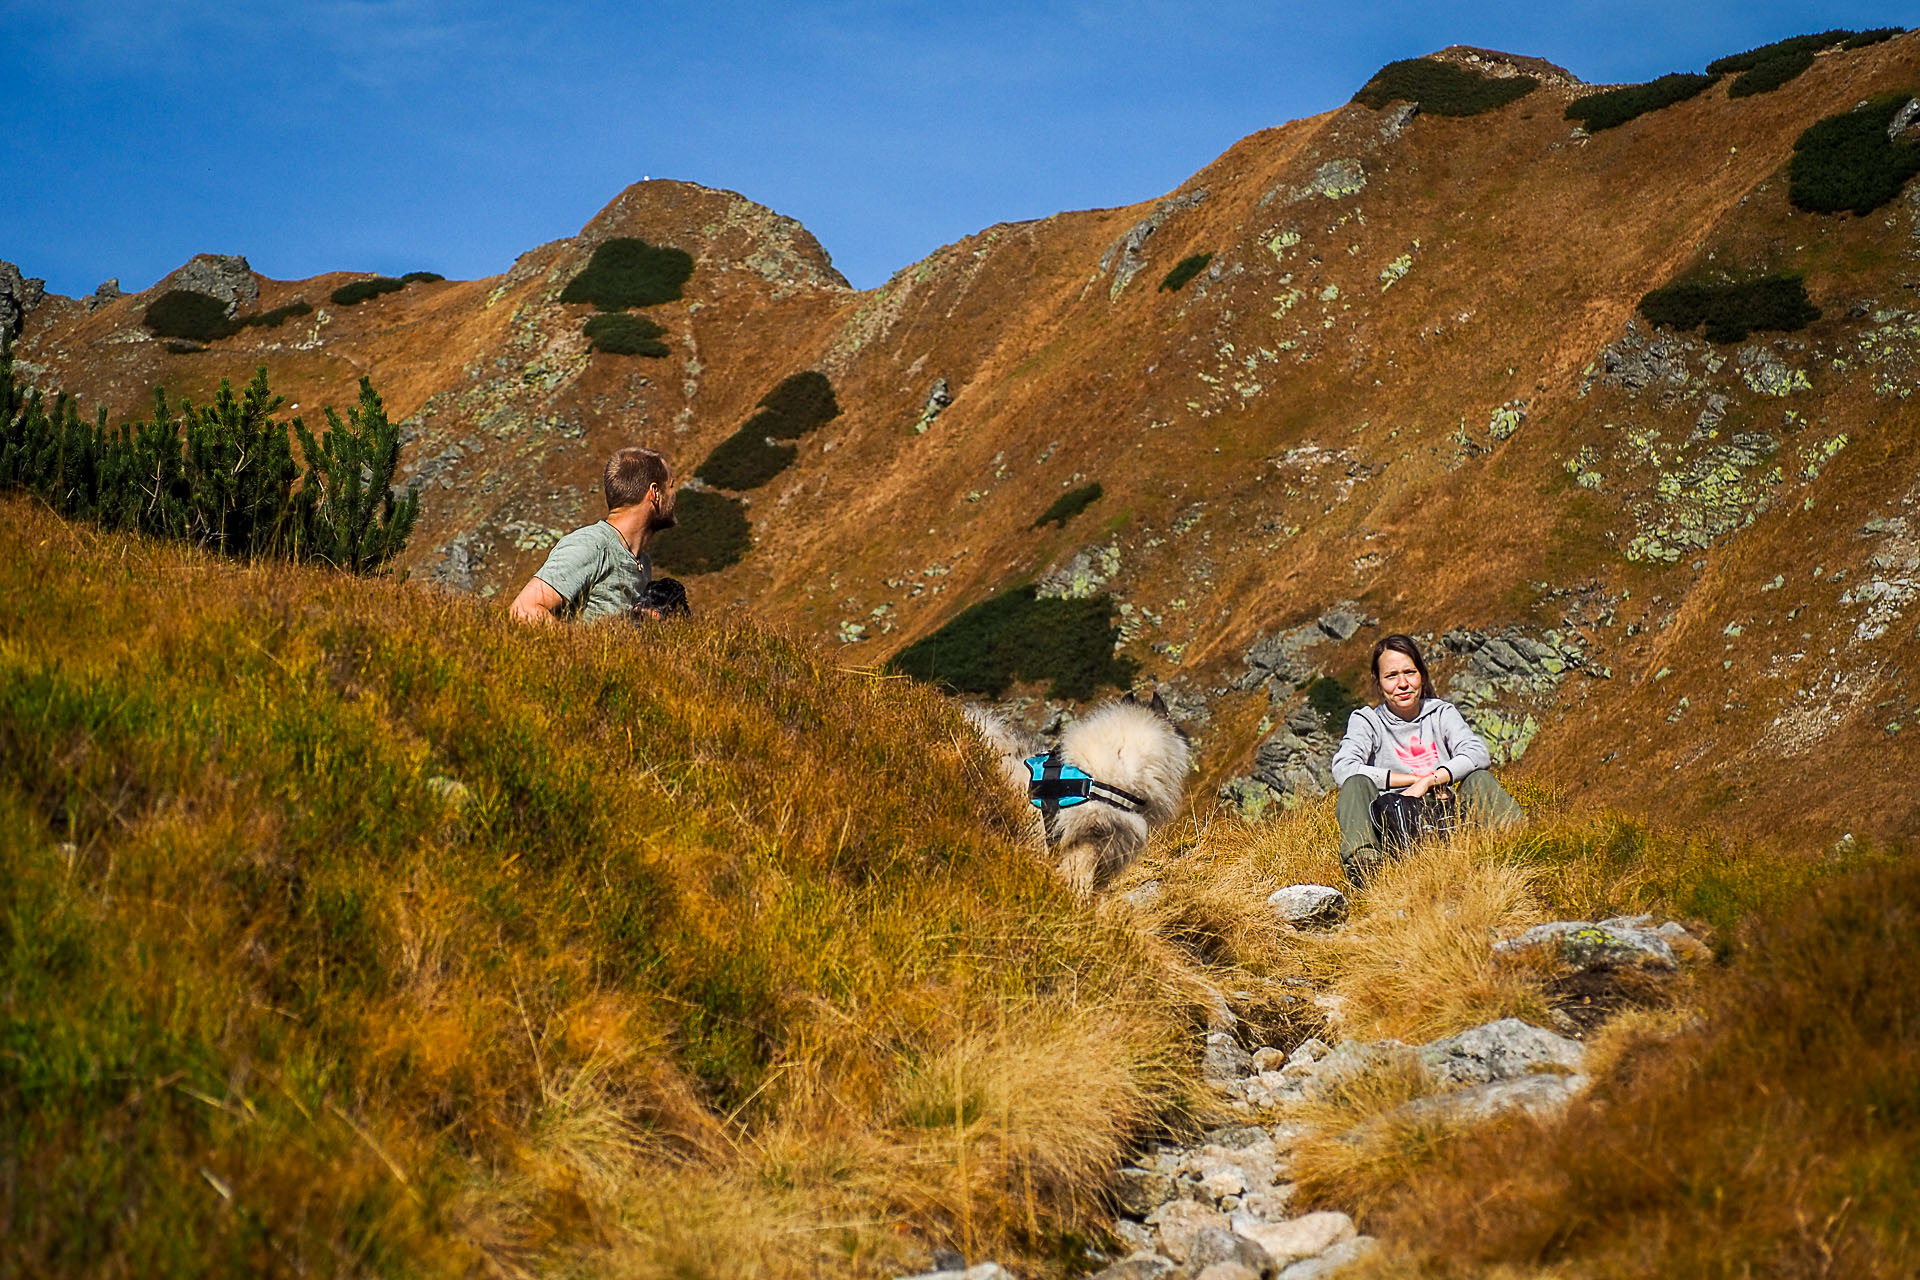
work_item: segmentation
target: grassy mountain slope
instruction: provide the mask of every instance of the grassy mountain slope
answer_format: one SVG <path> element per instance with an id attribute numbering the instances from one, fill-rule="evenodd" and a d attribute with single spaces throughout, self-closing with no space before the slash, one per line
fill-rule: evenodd
<path id="1" fill-rule="evenodd" d="M 138 336 L 139 296 L 97 309 L 50 301 L 28 319 L 23 370 L 130 412 L 154 381 L 199 394 L 264 359 L 295 400 L 339 399 L 363 371 L 411 421 L 427 512 L 410 558 L 417 573 L 480 594 L 515 589 L 559 531 L 596 515 L 596 469 L 610 448 L 637 439 L 659 444 L 689 473 L 783 376 L 811 367 L 830 375 L 844 413 L 801 443 L 794 466 L 746 497 L 756 543 L 737 567 L 694 581 L 695 604 L 745 608 L 873 664 L 978 602 L 1098 548 L 1097 575 L 1122 605 L 1123 652 L 1172 688 L 1202 737 L 1203 790 L 1250 769 L 1254 745 L 1290 708 L 1233 685 L 1255 640 L 1352 599 L 1389 629 L 1438 637 L 1456 627 L 1571 637 L 1585 658 L 1579 674 L 1500 696 L 1494 711 L 1540 726 L 1520 767 L 1605 800 L 1807 839 L 1910 830 L 1920 815 L 1909 787 L 1917 704 L 1899 675 L 1915 662 L 1914 413 L 1920 206 L 1908 195 L 1868 216 L 1802 214 L 1787 202 L 1786 164 L 1803 129 L 1876 94 L 1920 89 L 1920 35 L 1831 53 L 1774 92 L 1731 99 L 1724 85 L 1588 138 L 1563 117 L 1585 85 L 1540 61 L 1458 49 L 1443 56 L 1487 72 L 1509 64 L 1542 86 L 1498 110 L 1459 119 L 1354 105 L 1247 137 L 1162 201 L 991 228 L 937 252 L 872 292 L 848 291 L 798 225 L 729 194 L 667 181 L 631 187 L 573 238 L 532 249 L 502 278 L 425 286 L 175 356 Z M 579 327 L 589 311 L 556 300 L 599 242 L 618 234 L 686 248 L 697 260 L 684 300 L 649 308 L 671 353 L 664 360 L 590 356 Z M 1822 317 L 1806 329 L 1726 344 L 1651 330 L 1634 312 L 1641 296 L 1682 276 L 1798 272 Z M 1314 651 L 1314 669 L 1355 682 L 1376 629 Z M 1063 526 L 1033 527 L 1060 495 L 1097 480 L 1104 497 Z M 262 308 L 332 288 L 327 278 L 263 285 Z M 1155 288 L 1175 263 L 1200 252 L 1214 257 L 1179 291 Z M 1451 656 L 1438 663 L 1443 690 L 1467 667 Z M 927 416 L 938 380 L 952 403 Z"/>
<path id="2" fill-rule="evenodd" d="M 283 567 L 243 567 L 74 527 L 14 500 L 0 503 L 0 543 L 13 570 L 0 606 L 0 1223 L 9 1268 L 32 1274 L 523 1274 L 613 1267 L 635 1275 L 780 1275 L 882 1268 L 929 1235 L 978 1248 L 1039 1251 L 1079 1226 L 1126 1136 L 1178 1096 L 1186 1016 L 1160 968 L 1129 932 L 1099 923 L 1020 848 L 992 767 L 947 704 L 918 686 L 838 669 L 807 646 L 733 622 L 532 633 L 469 599 Z"/>

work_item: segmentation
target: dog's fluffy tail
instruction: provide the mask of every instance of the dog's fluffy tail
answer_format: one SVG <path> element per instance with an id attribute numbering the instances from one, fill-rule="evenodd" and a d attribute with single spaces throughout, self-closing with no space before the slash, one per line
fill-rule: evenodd
<path id="1" fill-rule="evenodd" d="M 1149 706 L 1124 700 L 1106 704 L 1065 728 L 1059 746 L 1065 758 L 1094 777 L 1139 795 L 1145 802 L 1145 816 L 1150 826 L 1167 822 L 1179 808 L 1191 759 L 1190 745 L 1169 718 Z"/>

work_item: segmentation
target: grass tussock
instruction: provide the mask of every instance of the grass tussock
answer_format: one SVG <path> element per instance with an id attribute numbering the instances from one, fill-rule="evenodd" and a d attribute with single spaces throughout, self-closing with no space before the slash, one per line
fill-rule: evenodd
<path id="1" fill-rule="evenodd" d="M 1904 861 L 1853 870 L 1752 925 L 1739 960 L 1708 987 L 1692 1029 L 1660 1035 L 1623 1035 L 1589 1095 L 1556 1124 L 1517 1120 L 1452 1140 L 1443 1161 L 1376 1215 L 1372 1225 L 1399 1244 L 1402 1268 L 1422 1275 L 1551 1274 L 1571 1277 L 1664 1274 L 1699 1276 L 1906 1276 L 1920 1248 L 1920 1028 L 1920 952 L 1912 943 L 1920 894 L 1920 866 Z"/>
<path id="2" fill-rule="evenodd" d="M 1177 1096 L 1191 1042 L 1188 1005 L 1135 932 L 1085 911 L 1023 845 L 1013 806 L 996 802 L 996 769 L 945 701 L 913 683 L 840 670 L 811 650 L 721 616 L 662 628 L 519 629 L 481 603 L 275 564 L 243 565 L 64 523 L 25 501 L 0 502 L 0 544 L 14 568 L 0 610 L 0 1171 L 27 1195 L 0 1196 L 0 1236 L 23 1273 L 635 1274 L 682 1277 L 889 1274 L 923 1263 L 925 1242 L 949 1242 L 1019 1263 L 1093 1220 L 1100 1185 L 1134 1134 Z"/>

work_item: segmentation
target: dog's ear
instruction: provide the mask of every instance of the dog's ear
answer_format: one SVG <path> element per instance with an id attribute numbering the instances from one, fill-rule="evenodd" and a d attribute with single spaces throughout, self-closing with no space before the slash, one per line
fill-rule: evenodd
<path id="1" fill-rule="evenodd" d="M 1149 709 L 1160 716 L 1171 719 L 1171 714 L 1168 705 L 1156 689 L 1149 704 Z"/>
<path id="2" fill-rule="evenodd" d="M 1133 692 L 1130 688 L 1119 701 L 1126 705 L 1138 705 L 1138 700 Z"/>

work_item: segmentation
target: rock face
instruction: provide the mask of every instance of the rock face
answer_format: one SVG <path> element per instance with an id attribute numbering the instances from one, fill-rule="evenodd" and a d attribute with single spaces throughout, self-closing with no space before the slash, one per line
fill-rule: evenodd
<path id="1" fill-rule="evenodd" d="M 1172 214 L 1199 206 L 1209 196 L 1206 189 L 1201 188 L 1159 201 L 1152 213 L 1134 226 L 1108 249 L 1099 262 L 1099 272 L 1113 274 L 1108 296 L 1116 300 L 1147 262 L 1146 247 L 1149 241 Z"/>
<path id="2" fill-rule="evenodd" d="M 214 297 L 226 304 L 227 316 L 232 319 L 243 306 L 251 306 L 259 297 L 258 282 L 246 258 L 238 255 L 200 254 L 160 281 L 153 291 L 156 297 L 176 289 Z"/>
<path id="3" fill-rule="evenodd" d="M 0 342 L 9 343 L 19 335 L 24 318 L 45 297 L 44 280 L 24 277 L 19 268 L 11 262 L 0 261 Z"/>
<path id="4" fill-rule="evenodd" d="M 1325 928 L 1345 922 L 1348 912 L 1348 903 L 1344 893 L 1327 886 L 1300 884 L 1277 890 L 1266 900 L 1280 923 L 1299 929 Z"/>
<path id="5" fill-rule="evenodd" d="M 95 310 L 124 296 L 119 280 L 116 276 L 103 281 L 86 300 L 86 306 L 89 311 Z"/>

